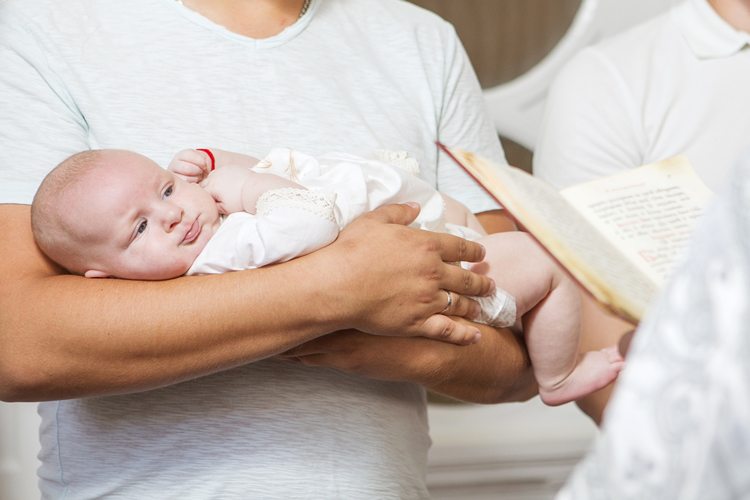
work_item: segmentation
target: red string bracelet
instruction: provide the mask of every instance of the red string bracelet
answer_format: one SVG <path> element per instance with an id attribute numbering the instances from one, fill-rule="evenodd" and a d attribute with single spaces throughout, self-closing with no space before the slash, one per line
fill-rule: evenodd
<path id="1" fill-rule="evenodd" d="M 214 171 L 215 169 L 215 158 L 213 154 L 210 149 L 202 148 L 198 148 L 197 151 L 201 151 L 206 153 L 209 157 L 211 161 L 211 164 L 210 171 Z"/>

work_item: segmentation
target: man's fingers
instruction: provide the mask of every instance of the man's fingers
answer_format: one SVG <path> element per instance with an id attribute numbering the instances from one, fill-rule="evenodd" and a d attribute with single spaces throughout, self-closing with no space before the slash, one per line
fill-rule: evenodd
<path id="1" fill-rule="evenodd" d="M 469 241 L 459 237 L 443 233 L 435 233 L 434 235 L 438 240 L 439 249 L 442 260 L 446 262 L 479 262 L 485 257 L 485 249 L 481 244 Z"/>
<path id="2" fill-rule="evenodd" d="M 479 341 L 481 337 L 479 330 L 473 326 L 457 322 L 446 316 L 441 314 L 437 314 L 428 318 L 423 324 L 420 332 L 422 336 L 436 340 L 442 341 L 459 345 L 467 345 L 475 343 Z"/>
<path id="3" fill-rule="evenodd" d="M 480 316 L 480 306 L 476 301 L 453 292 L 450 292 L 452 299 L 451 303 L 448 307 L 441 311 L 441 314 L 448 316 L 456 316 L 472 320 Z"/>
<path id="4" fill-rule="evenodd" d="M 455 292 L 460 295 L 475 296 L 484 296 L 488 295 L 496 289 L 493 280 L 487 276 L 474 273 L 459 266 L 453 265 L 446 265 L 440 285 L 444 290 Z"/>
<path id="5" fill-rule="evenodd" d="M 390 204 L 379 207 L 365 216 L 373 218 L 382 222 L 403 225 L 409 225 L 415 220 L 419 213 L 419 205 L 415 203 L 406 203 L 402 204 Z"/>

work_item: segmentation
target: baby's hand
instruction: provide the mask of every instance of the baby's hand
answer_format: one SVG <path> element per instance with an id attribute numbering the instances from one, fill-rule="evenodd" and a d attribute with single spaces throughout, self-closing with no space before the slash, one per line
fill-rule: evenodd
<path id="1" fill-rule="evenodd" d="M 193 149 L 186 149 L 177 153 L 170 162 L 168 169 L 181 178 L 188 182 L 195 183 L 199 183 L 207 177 L 211 170 L 212 160 L 206 152 Z"/>
<path id="2" fill-rule="evenodd" d="M 247 211 L 254 214 L 254 211 L 248 210 L 244 207 L 242 194 L 246 183 L 254 173 L 248 168 L 236 165 L 227 165 L 210 173 L 200 184 L 214 199 L 217 203 L 220 213 L 225 215 L 237 212 Z"/>

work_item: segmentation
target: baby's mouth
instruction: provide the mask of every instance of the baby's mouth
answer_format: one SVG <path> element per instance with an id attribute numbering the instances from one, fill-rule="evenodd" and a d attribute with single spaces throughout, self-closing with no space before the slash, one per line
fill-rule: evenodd
<path id="1" fill-rule="evenodd" d="M 196 240 L 201 233 L 202 228 L 199 222 L 197 217 L 185 234 L 180 244 L 189 244 Z"/>

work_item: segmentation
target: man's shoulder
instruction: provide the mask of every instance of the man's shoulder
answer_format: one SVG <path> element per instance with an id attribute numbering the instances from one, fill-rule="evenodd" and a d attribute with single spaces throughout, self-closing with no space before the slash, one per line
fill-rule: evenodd
<path id="1" fill-rule="evenodd" d="M 34 10 L 44 15 L 44 10 L 51 2 L 44 0 L 0 0 L 0 28 L 3 32 L 7 32 L 9 28 L 16 28 L 27 25 L 27 20 L 32 18 Z"/>
<path id="2" fill-rule="evenodd" d="M 639 60 L 648 59 L 648 54 L 657 53 L 667 45 L 671 45 L 679 36 L 679 32 L 673 22 L 673 14 L 670 10 L 640 23 L 612 36 L 606 38 L 595 44 L 592 48 L 607 58 L 615 61 L 622 60 Z"/>
<path id="3" fill-rule="evenodd" d="M 51 36 L 56 39 L 68 36 L 72 33 L 79 33 L 85 36 L 85 26 L 94 20 L 112 11 L 112 7 L 118 5 L 117 0 L 0 0 L 0 22 L 3 31 L 12 28 L 16 31 L 20 29 L 39 37 Z M 135 12 L 144 9 L 145 5 L 134 5 L 142 3 L 128 0 L 129 7 Z"/>
<path id="4" fill-rule="evenodd" d="M 4 23 L 21 19 L 33 20 L 33 19 L 53 17 L 60 12 L 68 12 L 72 15 L 75 12 L 85 11 L 93 2 L 93 0 L 66 0 L 63 2 L 52 0 L 0 0 L 0 22 Z"/>
<path id="5" fill-rule="evenodd" d="M 649 66 L 670 64 L 668 55 L 674 52 L 674 44 L 679 41 L 679 33 L 671 20 L 671 13 L 667 12 L 636 25 L 620 33 L 613 35 L 583 49 L 564 65 L 556 80 L 571 82 L 575 86 L 592 83 L 614 78 L 627 81 L 640 80 L 640 75 L 644 74 Z"/>

